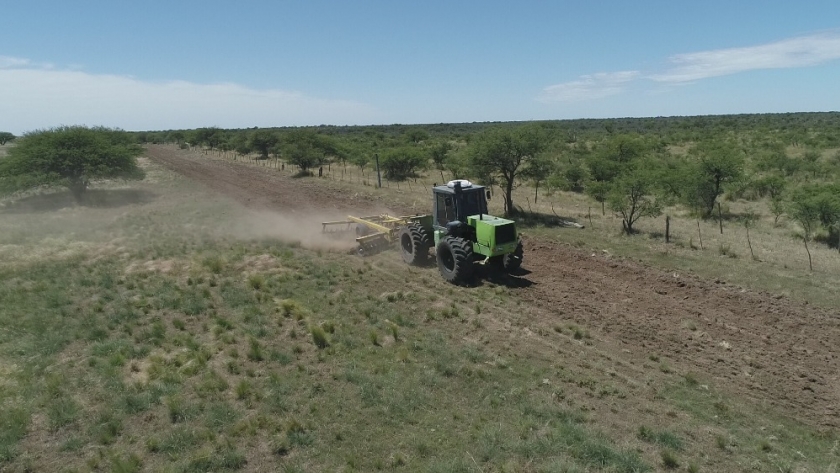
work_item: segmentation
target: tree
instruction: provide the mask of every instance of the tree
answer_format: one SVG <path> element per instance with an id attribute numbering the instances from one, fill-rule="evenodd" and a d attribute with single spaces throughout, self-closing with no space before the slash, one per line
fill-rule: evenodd
<path id="1" fill-rule="evenodd" d="M 791 176 L 802 168 L 803 161 L 788 156 L 783 146 L 779 143 L 772 143 L 767 150 L 762 153 L 755 160 L 756 168 L 760 171 L 777 171 L 787 176 Z"/>
<path id="2" fill-rule="evenodd" d="M 412 127 L 405 132 L 403 136 L 408 143 L 417 144 L 430 138 L 429 132 L 424 129 L 419 127 Z"/>
<path id="3" fill-rule="evenodd" d="M 756 180 L 753 185 L 760 197 L 769 196 L 771 200 L 779 199 L 783 195 L 788 181 L 781 174 L 771 174 Z"/>
<path id="4" fill-rule="evenodd" d="M 297 165 L 300 169 L 302 174 L 306 174 L 309 169 L 320 165 L 322 162 L 323 155 L 315 148 L 305 141 L 293 141 L 283 146 L 283 154 L 286 161 L 291 164 Z"/>
<path id="5" fill-rule="evenodd" d="M 819 209 L 816 200 L 807 194 L 801 192 L 796 194 L 792 200 L 789 212 L 792 219 L 801 225 L 803 229 L 803 240 L 809 261 L 809 269 L 813 271 L 812 259 L 808 243 L 812 238 L 819 224 Z"/>
<path id="6" fill-rule="evenodd" d="M 185 138 L 185 135 L 183 131 L 174 131 L 169 134 L 169 139 L 175 140 L 175 141 L 178 145 L 182 144 Z"/>
<path id="7" fill-rule="evenodd" d="M 258 129 L 251 134 L 248 141 L 248 148 L 257 152 L 260 154 L 260 159 L 268 159 L 269 154 L 279 141 L 279 137 L 275 133 L 270 130 L 264 129 Z"/>
<path id="8" fill-rule="evenodd" d="M 634 232 L 633 226 L 637 220 L 643 217 L 656 217 L 662 214 L 662 204 L 654 195 L 656 190 L 657 180 L 657 175 L 654 171 L 652 162 L 631 166 L 622 176 L 611 182 L 607 200 L 611 209 L 622 214 L 622 228 L 625 233 L 630 234 Z"/>
<path id="9" fill-rule="evenodd" d="M 208 127 L 206 128 L 200 128 L 194 131 L 193 138 L 195 144 L 208 146 L 211 149 L 215 149 L 225 140 L 224 131 L 217 127 Z"/>
<path id="10" fill-rule="evenodd" d="M 743 174 L 744 159 L 739 150 L 732 143 L 705 143 L 698 146 L 691 151 L 697 158 L 696 162 L 688 169 L 683 196 L 686 203 L 699 211 L 704 218 L 711 216 L 718 198 L 722 194 L 728 184 L 741 178 Z"/>
<path id="11" fill-rule="evenodd" d="M 578 162 L 574 162 L 562 172 L 562 181 L 565 188 L 574 192 L 579 192 L 586 187 L 587 173 L 586 169 Z"/>
<path id="12" fill-rule="evenodd" d="M 778 197 L 771 198 L 769 205 L 771 212 L 774 216 L 774 225 L 778 225 L 779 218 L 786 212 L 786 204 L 782 197 L 780 196 Z"/>
<path id="13" fill-rule="evenodd" d="M 609 195 L 611 184 L 610 182 L 598 181 L 591 181 L 586 186 L 585 190 L 586 194 L 593 198 L 602 205 L 602 215 L 605 215 L 605 203 Z"/>
<path id="14" fill-rule="evenodd" d="M 405 146 L 403 147 L 391 149 L 383 152 L 380 163 L 386 178 L 395 181 L 404 181 L 411 177 L 415 177 L 418 170 L 425 169 L 428 163 L 428 155 L 420 149 L 413 146 Z"/>
<path id="15" fill-rule="evenodd" d="M 548 137 L 542 128 L 538 125 L 529 124 L 520 126 L 516 128 L 491 128 L 477 135 L 471 142 L 468 149 L 469 161 L 476 175 L 499 175 L 503 188 L 505 217 L 515 213 L 512 192 L 515 186 L 515 181 L 524 165 L 533 159 L 548 146 Z"/>
<path id="16" fill-rule="evenodd" d="M 311 129 L 302 128 L 293 130 L 286 135 L 283 140 L 284 144 L 282 148 L 286 161 L 300 167 L 302 173 L 306 173 L 311 168 L 319 166 L 327 160 L 327 156 L 333 156 L 337 153 L 335 144 L 329 137 L 322 135 Z"/>
<path id="17" fill-rule="evenodd" d="M 131 179 L 143 179 L 144 172 L 137 166 L 136 157 L 142 154 L 143 150 L 131 135 L 121 130 L 100 127 L 67 126 L 28 133 L 21 138 L 16 146 L 10 149 L 8 158 L 0 162 L 0 189 L 7 191 L 16 191 L 43 185 L 60 185 L 68 188 L 77 201 L 81 202 L 91 180 L 112 178 Z"/>
<path id="18" fill-rule="evenodd" d="M 589 177 L 586 181 L 584 189 L 587 194 L 601 204 L 603 215 L 605 212 L 605 205 L 616 185 L 617 180 L 632 170 L 637 160 L 650 151 L 650 146 L 639 136 L 622 134 L 612 136 L 592 153 L 585 157 Z M 582 167 L 579 171 L 572 168 L 573 172 L 569 177 L 576 179 L 587 175 L 581 174 Z"/>
<path id="19" fill-rule="evenodd" d="M 753 209 L 749 209 L 742 215 L 741 220 L 745 228 L 749 248 L 750 250 L 752 260 L 758 260 L 755 256 L 751 242 L 750 236 L 749 229 L 753 227 L 758 221 L 760 217 Z"/>
<path id="20" fill-rule="evenodd" d="M 537 203 L 539 187 L 540 183 L 546 180 L 554 171 L 556 167 L 554 160 L 544 154 L 539 154 L 530 160 L 527 167 L 522 172 L 523 177 L 533 182 L 535 186 L 534 201 L 535 205 Z"/>
<path id="21" fill-rule="evenodd" d="M 8 142 L 13 141 L 16 137 L 15 135 L 9 132 L 0 132 L 0 145 L 4 145 Z"/>
<path id="22" fill-rule="evenodd" d="M 832 184 L 834 185 L 807 185 L 797 190 L 794 194 L 792 200 L 794 209 L 800 212 L 802 207 L 808 207 L 816 213 L 818 223 L 829 232 L 829 244 L 835 244 L 840 250 L 840 185 Z"/>
<path id="23" fill-rule="evenodd" d="M 237 133 L 231 137 L 228 143 L 229 147 L 238 155 L 243 157 L 247 155 L 252 152 L 249 142 L 248 137 L 243 133 Z"/>
<path id="24" fill-rule="evenodd" d="M 430 148 L 431 157 L 436 169 L 440 172 L 442 181 L 443 179 L 444 181 L 443 172 L 446 168 L 446 163 L 448 154 L 452 148 L 452 144 L 448 141 L 440 141 L 433 144 Z"/>
<path id="25" fill-rule="evenodd" d="M 813 177 L 817 177 L 817 175 L 821 168 L 819 160 L 820 158 L 820 153 L 816 150 L 810 149 L 805 152 L 802 158 L 803 163 L 802 168 L 806 171 L 811 172 Z"/>

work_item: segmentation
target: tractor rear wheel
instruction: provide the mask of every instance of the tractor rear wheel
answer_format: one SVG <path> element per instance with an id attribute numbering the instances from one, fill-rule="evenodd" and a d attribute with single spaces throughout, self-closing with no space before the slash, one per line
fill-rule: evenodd
<path id="1" fill-rule="evenodd" d="M 399 244 L 403 260 L 410 265 L 421 265 L 427 261 L 430 247 L 430 238 L 427 231 L 419 224 L 415 222 L 407 225 L 402 228 L 399 233 Z"/>
<path id="2" fill-rule="evenodd" d="M 468 281 L 474 272 L 472 243 L 460 238 L 447 236 L 440 241 L 436 248 L 436 256 L 439 272 L 446 281 L 456 284 L 462 284 Z"/>

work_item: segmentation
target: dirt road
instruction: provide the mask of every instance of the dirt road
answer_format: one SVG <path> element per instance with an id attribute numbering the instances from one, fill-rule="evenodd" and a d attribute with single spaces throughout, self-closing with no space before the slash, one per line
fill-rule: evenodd
<path id="1" fill-rule="evenodd" d="M 653 355 L 668 360 L 675 371 L 713 380 L 717 387 L 761 405 L 770 405 L 814 426 L 840 427 L 840 363 L 837 345 L 840 340 L 840 315 L 770 294 L 746 290 L 718 281 L 704 281 L 690 275 L 674 273 L 632 262 L 545 241 L 526 241 L 527 278 L 532 284 L 518 290 L 522 298 L 532 302 L 539 317 L 572 320 L 588 328 L 601 346 L 621 357 L 643 362 Z M 166 167 L 253 208 L 267 208 L 295 213 L 308 209 L 331 210 L 385 209 L 390 206 L 346 189 L 328 188 L 311 179 L 296 179 L 258 167 L 205 158 L 198 154 L 163 146 L 149 146 L 148 157 Z M 393 211 L 406 211 L 391 205 Z"/>

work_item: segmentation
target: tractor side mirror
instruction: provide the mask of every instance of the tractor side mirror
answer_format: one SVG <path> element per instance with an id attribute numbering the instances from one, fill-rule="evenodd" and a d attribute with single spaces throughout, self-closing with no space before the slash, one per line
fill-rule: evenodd
<path id="1" fill-rule="evenodd" d="M 486 192 L 486 199 L 489 200 L 491 199 L 491 193 L 488 189 Z"/>

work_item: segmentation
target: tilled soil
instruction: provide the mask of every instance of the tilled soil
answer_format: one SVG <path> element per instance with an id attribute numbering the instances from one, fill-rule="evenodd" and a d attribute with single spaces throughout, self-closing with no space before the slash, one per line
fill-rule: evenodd
<path id="1" fill-rule="evenodd" d="M 840 374 L 837 344 L 840 340 L 840 315 L 835 311 L 814 307 L 772 294 L 742 289 L 723 282 L 702 280 L 691 275 L 672 272 L 602 253 L 596 254 L 548 241 L 532 239 L 526 241 L 525 266 L 530 273 L 524 276 L 530 283 L 517 290 L 522 298 L 533 302 L 542 314 L 556 314 L 597 332 L 600 345 L 620 356 L 641 359 L 654 354 L 673 363 L 675 369 L 713 380 L 718 388 L 761 405 L 770 405 L 813 426 L 840 428 Z M 311 179 L 295 179 L 257 167 L 221 160 L 205 159 L 200 155 L 163 146 L 149 146 L 148 157 L 170 169 L 253 208 L 298 213 L 314 209 L 344 211 L 375 208 L 406 212 L 395 204 L 373 199 L 350 190 L 328 188 Z"/>

